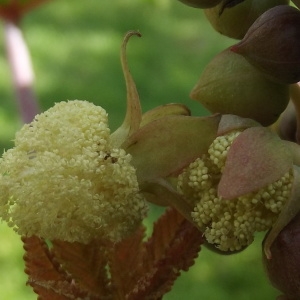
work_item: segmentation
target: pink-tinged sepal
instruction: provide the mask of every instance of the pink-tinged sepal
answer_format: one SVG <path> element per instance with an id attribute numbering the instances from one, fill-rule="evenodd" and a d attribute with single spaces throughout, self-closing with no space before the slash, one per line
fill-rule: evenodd
<path id="1" fill-rule="evenodd" d="M 259 123 L 252 119 L 247 118 L 243 118 L 239 116 L 235 115 L 225 114 L 224 116 L 223 114 L 219 123 L 217 135 L 219 136 L 224 135 L 234 130 L 243 130 L 250 127 L 256 127 L 261 126 Z"/>
<path id="2" fill-rule="evenodd" d="M 245 130 L 234 140 L 229 150 L 226 161 L 222 177 L 218 186 L 218 195 L 225 199 L 232 199 L 258 190 L 282 177 L 293 165 L 293 159 L 292 154 L 286 144 L 281 141 L 278 137 L 267 128 L 263 127 L 253 127 Z"/>

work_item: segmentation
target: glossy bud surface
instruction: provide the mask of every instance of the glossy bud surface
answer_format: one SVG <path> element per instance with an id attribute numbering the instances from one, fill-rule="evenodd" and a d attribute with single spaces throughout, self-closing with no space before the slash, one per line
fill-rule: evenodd
<path id="1" fill-rule="evenodd" d="M 285 5 L 289 3 L 289 0 L 256 0 L 234 1 L 224 1 L 224 0 L 213 8 L 205 9 L 205 14 L 208 19 L 215 30 L 226 36 L 237 39 L 242 39 L 250 27 L 259 16 L 269 9 L 275 6 L 280 5 Z M 235 5 L 231 4 L 234 2 L 238 4 Z"/>
<path id="2" fill-rule="evenodd" d="M 198 82 L 191 92 L 190 97 L 194 100 L 201 102 L 207 109 L 213 113 L 232 114 L 247 118 L 253 119 L 265 126 L 267 126 L 275 122 L 286 107 L 289 99 L 289 94 L 288 85 L 278 84 L 267 79 L 263 74 L 250 64 L 249 64 L 245 58 L 240 55 L 233 53 L 230 49 L 226 49 L 215 57 L 205 68 Z"/>
<path id="3" fill-rule="evenodd" d="M 300 11 L 290 6 L 282 5 L 273 8 L 261 15 L 250 28 L 242 41 L 236 45 L 232 47 L 232 51 L 239 53 L 245 57 L 249 62 L 259 69 L 267 74 L 271 78 L 276 81 L 289 84 L 298 82 L 300 78 Z"/>
<path id="4" fill-rule="evenodd" d="M 221 2 L 223 0 L 178 0 L 181 2 L 189 6 L 196 8 L 208 8 L 213 7 Z"/>

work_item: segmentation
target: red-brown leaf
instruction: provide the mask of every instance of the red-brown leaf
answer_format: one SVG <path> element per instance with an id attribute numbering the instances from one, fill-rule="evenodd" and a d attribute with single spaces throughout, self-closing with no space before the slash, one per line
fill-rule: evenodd
<path id="1" fill-rule="evenodd" d="M 33 288 L 34 292 L 38 294 L 38 300 L 72 300 L 76 299 L 87 300 L 100 300 L 101 298 L 95 299 L 97 298 L 91 298 L 84 293 L 78 290 L 76 286 L 73 284 L 69 282 L 65 281 L 66 282 L 58 281 L 53 281 L 49 282 L 35 282 Z"/>
<path id="2" fill-rule="evenodd" d="M 37 285 L 36 284 L 33 288 L 34 292 L 38 295 L 38 300 L 64 300 L 69 299 L 62 295 L 58 295 L 55 291 L 49 290 L 49 288 L 45 288 L 41 286 Z"/>
<path id="3" fill-rule="evenodd" d="M 144 260 L 145 266 L 149 267 L 153 266 L 153 263 L 159 260 L 164 254 L 166 250 L 169 246 L 185 218 L 174 208 L 168 208 L 165 213 L 156 222 L 153 227 L 153 231 L 152 235 L 145 244 L 147 251 L 147 255 Z"/>
<path id="4" fill-rule="evenodd" d="M 62 281 L 66 280 L 67 276 L 60 268 L 59 264 L 54 261 L 52 254 L 51 254 L 45 241 L 35 236 L 30 237 L 21 237 L 24 244 L 25 254 L 24 253 L 25 267 L 25 273 L 29 275 L 30 281 Z"/>
<path id="5" fill-rule="evenodd" d="M 110 299 L 119 300 L 123 299 L 136 300 L 144 299 L 155 300 L 162 299 L 163 295 L 169 291 L 182 270 L 187 270 L 193 264 L 203 242 L 202 233 L 182 216 L 174 208 L 169 208 L 163 216 L 155 223 L 152 236 L 144 243 L 145 228 L 141 226 L 132 236 L 115 245 L 103 245 L 97 242 L 86 245 L 54 241 L 51 251 L 45 242 L 37 237 L 23 238 L 26 253 L 24 257 L 26 264 L 26 271 L 29 276 L 29 283 L 42 300 L 90 299 L 95 300 Z M 110 279 L 108 279 L 106 270 L 109 265 Z"/>
<path id="6" fill-rule="evenodd" d="M 145 235 L 145 229 L 142 225 L 135 233 L 126 239 L 115 245 L 114 250 L 110 254 L 110 268 L 112 285 L 114 289 L 115 299 L 125 299 L 125 295 L 127 294 L 135 287 L 136 283 L 140 278 L 141 274 L 143 274 L 143 253 L 144 255 L 143 239 Z"/>
<path id="7" fill-rule="evenodd" d="M 33 291 L 39 295 L 38 299 L 43 300 L 55 300 L 78 299 L 76 298 L 86 299 L 86 293 L 80 291 L 68 275 L 55 260 L 46 243 L 38 237 L 33 236 L 31 237 L 21 237 L 24 244 L 25 253 L 24 257 L 25 265 L 25 273 L 29 275 L 28 284 L 33 287 Z"/>
<path id="8" fill-rule="evenodd" d="M 107 263 L 107 256 L 105 246 L 98 241 L 94 241 L 86 245 L 76 242 L 72 243 L 55 240 L 53 244 L 52 252 L 57 260 L 68 273 L 80 288 L 85 291 L 91 296 L 95 297 L 99 297 L 99 299 L 109 299 L 109 289 L 108 284 L 109 284 L 106 267 Z"/>
<path id="9" fill-rule="evenodd" d="M 182 218 L 180 214 L 175 209 L 168 209 L 164 215 L 158 220 L 154 227 L 153 235 L 146 244 L 146 252 L 144 258 L 144 268 L 140 278 L 135 287 L 127 297 L 127 299 L 134 300 L 142 299 L 155 300 L 161 299 L 164 294 L 171 290 L 172 286 L 179 275 L 181 270 L 187 271 L 190 266 L 194 264 L 194 261 L 200 250 L 200 246 L 203 242 L 202 233 L 188 221 Z"/>

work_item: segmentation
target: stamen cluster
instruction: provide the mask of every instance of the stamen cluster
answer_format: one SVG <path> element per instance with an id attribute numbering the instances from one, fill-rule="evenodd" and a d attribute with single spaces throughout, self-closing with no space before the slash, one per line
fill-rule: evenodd
<path id="1" fill-rule="evenodd" d="M 178 188 L 181 194 L 183 194 L 189 204 L 195 208 L 192 214 L 192 218 L 199 228 L 203 231 L 208 243 L 214 244 L 218 248 L 223 251 L 236 251 L 241 249 L 252 243 L 255 232 L 264 231 L 270 229 L 276 220 L 283 207 L 289 198 L 291 193 L 293 176 L 291 171 L 287 172 L 278 180 L 257 191 L 230 200 L 224 199 L 218 196 L 217 188 L 226 162 L 226 156 L 234 139 L 242 132 L 238 131 L 234 131 L 230 133 L 216 138 L 209 148 L 208 153 L 197 159 L 186 168 L 178 178 Z"/>
<path id="2" fill-rule="evenodd" d="M 35 118 L 33 122 L 24 126 L 16 135 L 14 148 L 5 152 L 0 162 L 1 173 L 0 178 L 0 216 L 21 235 L 37 235 L 44 238 L 86 243 L 95 238 L 107 239 L 116 242 L 132 232 L 145 216 L 146 210 L 146 205 L 143 197 L 139 192 L 135 168 L 130 164 L 131 156 L 122 149 L 113 147 L 110 142 L 110 131 L 108 127 L 107 115 L 104 109 L 89 102 L 77 101 L 61 102 Z"/>

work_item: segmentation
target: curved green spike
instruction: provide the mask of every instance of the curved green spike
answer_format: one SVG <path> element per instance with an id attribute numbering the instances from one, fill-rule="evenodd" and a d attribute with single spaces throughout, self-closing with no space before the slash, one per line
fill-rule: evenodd
<path id="1" fill-rule="evenodd" d="M 134 35 L 141 37 L 141 34 L 137 31 L 128 31 L 125 36 L 121 48 L 121 62 L 126 84 L 127 96 L 127 106 L 125 118 L 122 124 L 116 131 L 111 134 L 111 141 L 114 146 L 117 147 L 121 146 L 125 139 L 138 129 L 140 125 L 142 117 L 142 112 L 138 93 L 136 87 L 135 83 L 130 73 L 127 60 L 126 51 L 126 47 L 128 42 L 130 38 Z"/>

